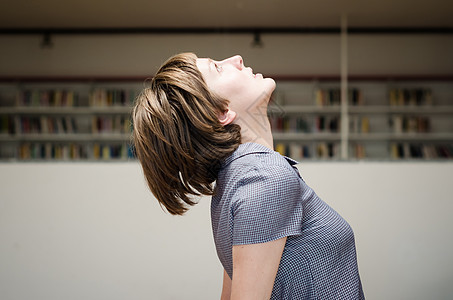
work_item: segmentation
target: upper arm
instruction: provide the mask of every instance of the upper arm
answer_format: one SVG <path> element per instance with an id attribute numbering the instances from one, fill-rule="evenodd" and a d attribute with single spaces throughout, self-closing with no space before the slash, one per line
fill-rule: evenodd
<path id="1" fill-rule="evenodd" d="M 282 238 L 286 236 L 301 234 L 302 223 L 303 207 L 301 200 L 301 186 L 298 178 L 295 172 L 291 168 L 278 165 L 269 165 L 263 167 L 252 169 L 242 176 L 240 183 L 236 189 L 233 197 L 232 214 L 233 223 L 232 230 L 233 239 L 232 241 L 233 245 L 255 244 L 264 243 Z"/>
<path id="2" fill-rule="evenodd" d="M 286 237 L 279 239 L 264 243 L 255 244 L 239 245 L 233 246 L 233 276 L 231 288 L 231 300 L 244 299 L 269 299 L 271 295 L 275 279 L 278 269 L 280 261 L 286 241 Z"/>
<path id="3" fill-rule="evenodd" d="M 254 168 L 243 174 L 234 195 L 234 204 L 232 208 L 233 221 L 232 236 L 232 270 L 231 299 L 269 299 L 271 294 L 285 244 L 288 236 L 301 234 L 303 207 L 301 201 L 301 187 L 296 173 L 289 167 L 271 164 L 258 168 Z"/>
<path id="4" fill-rule="evenodd" d="M 231 294 L 231 289 L 232 281 L 226 271 L 224 269 L 223 280 L 223 284 L 222 289 L 221 300 L 230 300 Z"/>

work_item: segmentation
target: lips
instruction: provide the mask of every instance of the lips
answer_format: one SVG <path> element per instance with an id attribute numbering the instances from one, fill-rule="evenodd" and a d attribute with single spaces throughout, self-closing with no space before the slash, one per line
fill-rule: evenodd
<path id="1" fill-rule="evenodd" d="M 256 77 L 259 76 L 263 77 L 264 76 L 260 73 L 253 74 L 255 73 L 253 73 L 253 69 L 251 67 L 247 67 L 247 69 L 249 69 L 251 73 L 251 74 L 254 78 L 258 78 Z"/>
<path id="2" fill-rule="evenodd" d="M 256 74 L 253 73 L 253 69 L 249 67 L 246 68 L 249 69 L 251 73 L 252 76 L 255 77 L 256 77 Z"/>

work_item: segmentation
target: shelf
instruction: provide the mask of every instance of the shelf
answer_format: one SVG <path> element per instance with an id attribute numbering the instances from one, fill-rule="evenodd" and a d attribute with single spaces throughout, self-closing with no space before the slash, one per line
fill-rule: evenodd
<path id="1" fill-rule="evenodd" d="M 13 137 L 13 135 L 5 133 L 1 133 L 0 136 L 0 142 L 6 142 L 10 141 Z"/>
<path id="2" fill-rule="evenodd" d="M 422 76 L 394 78 L 386 77 L 368 77 L 347 78 L 350 82 L 348 95 L 341 106 L 340 77 L 322 78 L 306 76 L 302 78 L 280 78 L 279 87 L 268 109 L 269 119 L 273 128 L 274 145 L 290 156 L 303 157 L 303 161 L 374 160 L 394 160 L 390 145 L 412 149 L 422 147 L 446 152 L 439 160 L 452 159 L 453 153 L 453 78 L 426 78 Z M 99 147 L 113 153 L 119 152 L 116 147 L 129 148 L 131 139 L 130 126 L 133 98 L 123 102 L 93 102 L 96 97 L 91 97 L 93 89 L 122 91 L 134 94 L 134 90 L 141 89 L 144 84 L 126 80 L 94 80 L 90 78 L 66 78 L 56 83 L 48 78 L 29 78 L 28 82 L 23 81 L 13 81 L 3 88 L 3 100 L 0 92 L 0 123 L 1 127 L 0 142 L 3 157 L 23 158 L 19 151 L 37 151 L 44 146 L 57 150 L 66 147 L 82 149 L 86 157 L 98 157 Z M 44 86 L 48 90 L 69 88 L 79 94 L 74 106 L 16 107 L 14 93 L 21 90 L 34 91 Z M 390 102 L 389 89 L 401 89 L 404 101 Z M 416 102 L 423 105 L 390 106 L 390 103 L 409 104 L 415 102 L 409 96 L 416 93 Z M 96 104 L 115 104 L 115 106 L 88 106 Z M 40 127 L 49 134 L 26 132 L 39 132 Z M 399 159 L 404 160 L 413 159 L 410 155 Z M 421 133 L 405 132 L 417 130 Z M 68 131 L 73 133 L 51 133 Z M 424 95 L 431 95 L 426 100 Z M 424 160 L 431 159 L 425 155 Z"/>
<path id="3" fill-rule="evenodd" d="M 111 133 L 101 133 L 97 134 L 28 134 L 4 135 L 0 135 L 0 141 L 3 142 L 128 142 L 131 138 L 131 134 Z"/>
<path id="4" fill-rule="evenodd" d="M 420 115 L 427 114 L 453 114 L 453 106 L 448 105 L 440 106 L 367 106 L 348 106 L 348 112 L 354 114 L 416 114 Z"/>
<path id="5" fill-rule="evenodd" d="M 442 106 L 368 106 L 364 105 L 362 106 L 348 106 L 348 113 L 357 114 L 453 114 L 453 106 L 446 105 Z M 285 114 L 298 114 L 302 113 L 321 114 L 341 114 L 341 106 L 320 106 L 298 105 L 283 105 L 281 106 L 273 104 L 269 108 L 268 110 L 270 114 L 280 113 Z"/>
<path id="6" fill-rule="evenodd" d="M 115 106 L 102 107 L 90 106 L 85 107 L 0 107 L 0 115 L 89 115 L 108 114 L 106 115 L 119 114 L 126 115 L 131 113 L 131 107 Z"/>
<path id="7" fill-rule="evenodd" d="M 403 133 L 399 134 L 391 133 L 349 133 L 348 139 L 352 141 L 384 141 L 388 140 L 393 141 L 449 141 L 453 140 L 453 133 Z M 274 140 L 282 142 L 289 141 L 338 141 L 342 138 L 339 133 L 305 133 L 287 132 L 285 133 L 273 133 Z"/>
<path id="8" fill-rule="evenodd" d="M 282 142 L 305 141 L 340 141 L 341 137 L 339 133 L 307 133 L 289 132 L 281 133 L 275 132 L 277 133 L 273 133 L 274 140 L 277 141 Z"/>
<path id="9" fill-rule="evenodd" d="M 268 107 L 269 114 L 280 114 L 278 113 L 287 114 L 298 114 L 302 113 L 323 114 L 340 114 L 341 110 L 340 106 L 322 106 L 300 105 L 281 105 L 273 104 Z"/>
<path id="10" fill-rule="evenodd" d="M 399 134 L 391 133 L 349 133 L 349 140 L 354 141 L 415 141 L 427 141 L 434 142 L 438 141 L 440 142 L 445 141 L 449 141 L 453 140 L 453 133 L 403 133 Z"/>

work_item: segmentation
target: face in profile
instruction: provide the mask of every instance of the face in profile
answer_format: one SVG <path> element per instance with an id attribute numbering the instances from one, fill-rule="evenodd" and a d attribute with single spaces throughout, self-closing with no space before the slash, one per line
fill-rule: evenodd
<path id="1" fill-rule="evenodd" d="M 243 60 L 241 56 L 237 55 L 220 61 L 216 61 L 209 58 L 197 58 L 197 66 L 201 73 L 209 89 L 221 97 L 229 100 L 229 109 L 235 112 L 239 115 L 263 104 L 267 104 L 275 87 L 275 81 L 270 78 L 263 78 L 263 75 L 258 73 L 254 74 L 252 68 L 244 66 Z"/>

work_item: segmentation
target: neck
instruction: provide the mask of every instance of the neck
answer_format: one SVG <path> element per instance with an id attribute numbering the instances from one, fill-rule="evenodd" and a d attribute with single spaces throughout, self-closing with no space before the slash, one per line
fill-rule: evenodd
<path id="1" fill-rule="evenodd" d="M 246 115 L 238 117 L 235 121 L 236 124 L 240 125 L 241 129 L 241 137 L 242 143 L 252 142 L 260 144 L 270 149 L 274 150 L 273 143 L 273 137 L 269 120 L 267 114 L 267 104 L 262 106 L 258 107 L 253 111 L 248 112 Z"/>

